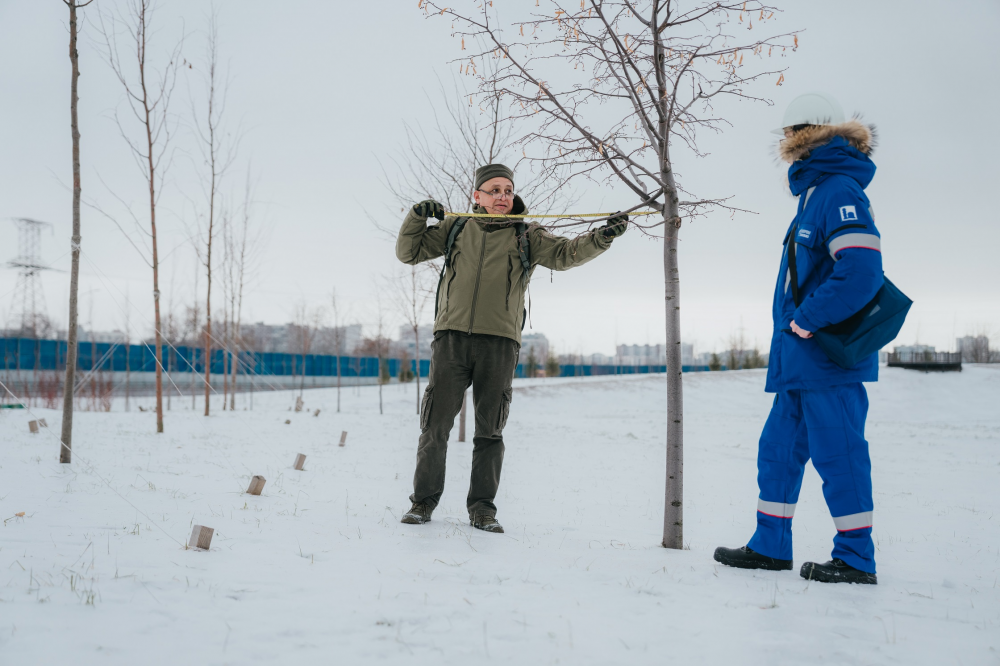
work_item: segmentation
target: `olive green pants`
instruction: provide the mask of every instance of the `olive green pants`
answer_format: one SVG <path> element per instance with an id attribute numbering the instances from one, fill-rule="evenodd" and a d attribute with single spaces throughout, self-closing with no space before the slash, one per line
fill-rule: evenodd
<path id="1" fill-rule="evenodd" d="M 438 331 L 433 342 L 428 384 L 423 399 L 420 418 L 421 432 L 418 445 L 412 502 L 424 502 L 433 508 L 439 503 L 444 487 L 448 438 L 468 387 L 472 384 L 475 419 L 475 429 L 471 476 L 467 505 L 470 517 L 480 514 L 496 515 L 494 502 L 499 484 L 504 453 L 502 431 L 507 421 L 512 394 L 511 382 L 516 368 L 520 345 L 507 337 L 479 334 L 470 335 L 456 331 Z"/>

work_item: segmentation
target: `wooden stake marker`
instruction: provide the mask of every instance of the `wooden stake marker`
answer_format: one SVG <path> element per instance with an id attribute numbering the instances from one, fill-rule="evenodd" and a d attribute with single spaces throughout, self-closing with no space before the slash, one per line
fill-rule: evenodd
<path id="1" fill-rule="evenodd" d="M 259 496 L 266 482 L 265 478 L 256 474 L 251 480 L 248 488 L 247 493 L 252 495 Z"/>
<path id="2" fill-rule="evenodd" d="M 299 471 L 303 471 L 304 464 L 306 457 L 305 455 L 300 453 L 296 456 L 294 464 L 294 469 Z"/>
<path id="3" fill-rule="evenodd" d="M 194 525 L 193 530 L 188 545 L 190 548 L 195 549 L 209 550 L 212 538 L 214 534 L 214 529 L 212 528 L 199 525 Z"/>
<path id="4" fill-rule="evenodd" d="M 28 422 L 29 432 L 35 434 L 39 433 L 39 424 L 37 420 L 32 420 Z"/>
<path id="5" fill-rule="evenodd" d="M 38 420 L 39 425 L 42 427 L 48 427 L 48 425 L 46 421 L 46 419 L 42 418 Z"/>
<path id="6" fill-rule="evenodd" d="M 347 435 L 347 431 L 342 431 L 342 432 L 339 444 L 340 447 L 344 447 L 346 444 Z"/>

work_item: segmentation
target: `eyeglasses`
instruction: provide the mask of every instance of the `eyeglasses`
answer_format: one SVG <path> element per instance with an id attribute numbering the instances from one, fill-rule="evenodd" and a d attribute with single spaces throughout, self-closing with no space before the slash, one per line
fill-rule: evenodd
<path id="1" fill-rule="evenodd" d="M 497 188 L 489 191 L 479 189 L 478 191 L 488 195 L 495 199 L 501 199 L 506 198 L 512 200 L 516 194 L 511 190 L 501 190 Z"/>

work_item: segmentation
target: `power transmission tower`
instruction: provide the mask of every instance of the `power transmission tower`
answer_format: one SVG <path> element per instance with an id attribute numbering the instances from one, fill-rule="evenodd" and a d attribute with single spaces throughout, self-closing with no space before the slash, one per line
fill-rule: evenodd
<path id="1" fill-rule="evenodd" d="M 47 314 L 44 295 L 40 279 L 40 273 L 50 268 L 41 264 L 40 256 L 40 237 L 42 228 L 50 225 L 48 223 L 26 218 L 16 218 L 14 221 L 18 228 L 19 246 L 19 255 L 7 264 L 9 268 L 16 268 L 19 272 L 8 319 L 11 329 L 17 336 L 36 339 L 48 333 L 51 324 Z"/>

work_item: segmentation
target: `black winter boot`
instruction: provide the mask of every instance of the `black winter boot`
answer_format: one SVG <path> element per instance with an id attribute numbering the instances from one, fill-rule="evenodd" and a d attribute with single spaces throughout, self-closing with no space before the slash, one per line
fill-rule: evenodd
<path id="1" fill-rule="evenodd" d="M 499 524 L 493 515 L 487 514 L 478 514 L 470 520 L 470 524 L 475 528 L 489 532 L 498 533 L 503 533 L 504 531 L 503 527 Z"/>
<path id="2" fill-rule="evenodd" d="M 420 503 L 414 502 L 408 512 L 403 515 L 400 523 L 409 524 L 422 524 L 430 521 L 433 509 L 425 503 Z"/>
<path id="3" fill-rule="evenodd" d="M 837 557 L 823 564 L 807 562 L 802 565 L 799 575 L 808 580 L 815 580 L 821 582 L 840 583 L 877 584 L 877 578 L 876 574 L 862 571 L 855 568 Z"/>
<path id="4" fill-rule="evenodd" d="M 748 569 L 760 569 L 776 571 L 792 569 L 792 560 L 784 560 L 767 557 L 745 546 L 737 549 L 720 547 L 715 550 L 714 559 L 722 564 L 734 567 Z"/>

